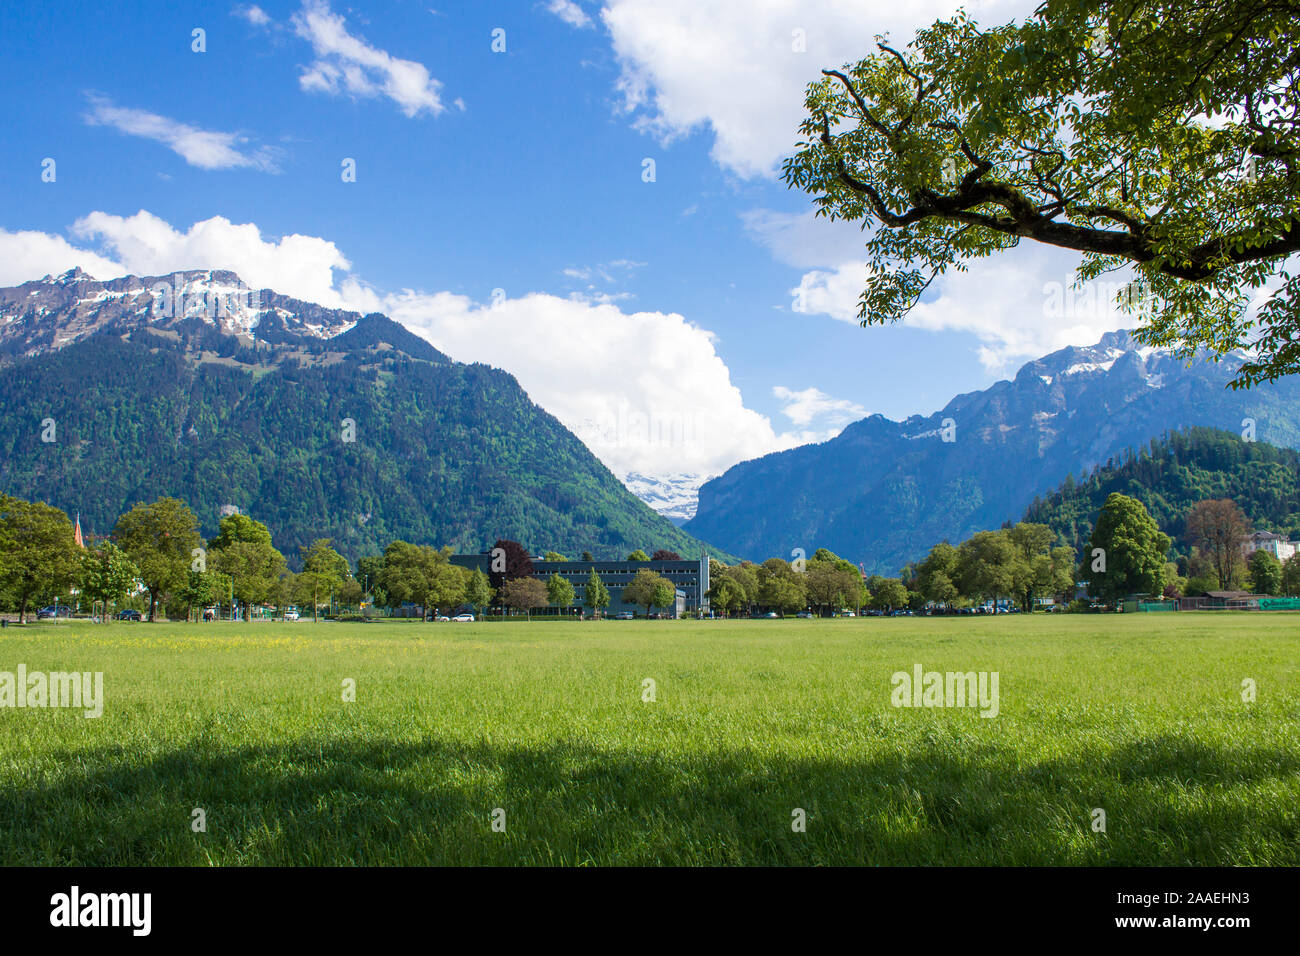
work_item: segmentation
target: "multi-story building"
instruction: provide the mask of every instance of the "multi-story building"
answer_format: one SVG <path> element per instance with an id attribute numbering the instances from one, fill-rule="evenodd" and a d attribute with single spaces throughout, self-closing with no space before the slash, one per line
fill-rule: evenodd
<path id="1" fill-rule="evenodd" d="M 1243 543 L 1243 551 L 1247 558 L 1257 550 L 1266 550 L 1283 562 L 1295 554 L 1300 546 L 1300 542 L 1288 542 L 1281 536 L 1271 532 L 1263 531 L 1256 531 L 1245 539 Z"/>

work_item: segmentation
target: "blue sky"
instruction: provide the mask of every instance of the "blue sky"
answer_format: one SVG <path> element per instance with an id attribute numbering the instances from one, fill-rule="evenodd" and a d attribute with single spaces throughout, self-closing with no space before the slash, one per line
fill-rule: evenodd
<path id="1" fill-rule="evenodd" d="M 1065 344 L 1086 344 L 1120 322 L 1107 312 L 1044 319 L 1043 283 L 1069 281 L 1072 257 L 1029 249 L 942 285 L 910 327 L 860 329 L 850 317 L 863 275 L 857 230 L 812 220 L 808 196 L 787 190 L 775 172 L 794 139 L 805 80 L 864 52 L 878 31 L 900 36 L 953 10 L 950 2 L 889 3 L 855 0 L 754 3 L 653 0 L 344 4 L 298 0 L 259 4 L 7 4 L 0 16 L 0 79 L 6 147 L 0 154 L 0 281 L 7 285 L 80 264 L 96 276 L 234 267 L 248 282 L 329 305 L 389 312 L 460 360 L 489 362 L 515 373 L 534 399 L 575 429 L 618 474 L 715 474 L 736 461 L 832 434 L 863 414 L 930 413 L 961 391 L 985 387 L 1024 360 Z M 1031 4 L 997 0 L 968 6 L 979 19 L 1000 22 L 1026 13 Z M 356 160 L 356 182 L 342 181 L 344 160 Z M 41 180 L 46 158 L 55 160 L 55 181 Z M 493 52 L 494 30 L 504 30 L 504 52 Z M 193 30 L 203 29 L 204 52 L 194 52 Z"/>

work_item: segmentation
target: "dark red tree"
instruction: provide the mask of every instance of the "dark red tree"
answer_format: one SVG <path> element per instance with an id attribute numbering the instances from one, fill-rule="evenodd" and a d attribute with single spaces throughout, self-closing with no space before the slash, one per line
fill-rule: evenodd
<path id="1" fill-rule="evenodd" d="M 494 545 L 490 556 L 489 577 L 491 586 L 499 590 L 506 581 L 531 576 L 533 569 L 530 554 L 519 542 L 507 539 L 498 539 Z M 502 566 L 502 552 L 504 556 L 504 570 L 500 570 Z"/>

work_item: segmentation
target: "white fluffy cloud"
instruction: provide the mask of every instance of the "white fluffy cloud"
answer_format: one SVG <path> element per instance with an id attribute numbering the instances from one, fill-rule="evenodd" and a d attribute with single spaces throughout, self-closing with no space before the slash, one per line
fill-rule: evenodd
<path id="1" fill-rule="evenodd" d="M 806 83 L 820 77 L 820 70 L 856 61 L 874 49 L 875 36 L 887 32 L 903 43 L 920 27 L 952 14 L 960 4 L 955 0 L 785 0 L 711 0 L 607 0 L 601 14 L 621 68 L 619 87 L 627 110 L 634 112 L 641 127 L 667 141 L 706 125 L 714 133 L 713 159 L 742 178 L 770 176 L 797 142 Z M 979 22 L 999 23 L 1033 11 L 1035 0 L 976 0 L 963 4 Z"/>
<path id="2" fill-rule="evenodd" d="M 295 33 L 312 44 L 316 58 L 300 75 L 300 85 L 305 90 L 337 95 L 344 92 L 362 97 L 386 96 L 397 104 L 408 117 L 413 117 L 424 111 L 437 115 L 445 109 L 440 97 L 441 83 L 432 77 L 423 63 L 398 58 L 349 33 L 343 17 L 332 12 L 327 0 L 304 0 L 303 8 L 292 17 Z"/>
<path id="3" fill-rule="evenodd" d="M 934 332 L 960 332 L 973 334 L 979 341 L 977 356 L 989 374 L 1005 375 L 1019 364 L 1066 346 L 1093 344 L 1107 331 L 1136 326 L 1137 318 L 1120 310 L 1114 299 L 1126 278 L 1091 282 L 1077 289 L 1073 287 L 1074 256 L 1057 250 L 1043 251 L 1025 249 L 996 258 L 972 262 L 968 272 L 946 276 L 936 283 L 938 292 L 915 306 L 902 324 Z M 799 286 L 791 290 L 794 312 L 826 315 L 839 320 L 857 322 L 858 299 L 868 278 L 863 262 L 847 263 L 828 271 L 816 270 L 803 274 Z"/>
<path id="4" fill-rule="evenodd" d="M 775 386 L 772 393 L 785 404 L 783 412 L 795 425 L 805 427 L 815 423 L 833 430 L 837 430 L 866 416 L 868 412 L 863 406 L 846 399 L 836 399 L 813 386 L 799 391 L 782 386 Z"/>
<path id="5" fill-rule="evenodd" d="M 1066 346 L 1094 344 L 1106 331 L 1136 326 L 1137 318 L 1120 310 L 1115 300 L 1120 288 L 1132 277 L 1126 272 L 1073 289 L 1076 253 L 1026 242 L 995 257 L 969 262 L 967 272 L 951 272 L 939 278 L 903 322 L 907 326 L 934 332 L 972 333 L 979 342 L 977 357 L 988 373 L 1001 375 L 1013 371 L 1018 364 Z M 846 322 L 858 323 L 858 301 L 868 279 L 863 237 L 856 225 L 815 218 L 812 213 L 784 214 L 762 209 L 749 212 L 741 218 L 752 237 L 768 248 L 777 261 L 806 271 L 790 291 L 790 311 L 811 316 L 823 315 Z"/>
<path id="6" fill-rule="evenodd" d="M 584 28 L 592 26 L 592 20 L 584 10 L 572 0 L 549 0 L 547 10 L 575 28 Z"/>
<path id="7" fill-rule="evenodd" d="M 347 307 L 347 296 L 355 296 L 355 280 L 347 281 L 350 264 L 333 242 L 310 236 L 290 235 L 271 241 L 264 239 L 255 223 L 235 224 L 220 216 L 196 223 L 183 233 L 152 213 L 142 210 L 128 218 L 95 211 L 77 221 L 72 228 L 73 235 L 105 247 L 118 267 L 117 274 L 156 275 L 202 268 L 233 270 L 253 288 L 267 288 L 335 308 Z M 108 278 L 94 269 L 85 267 L 93 276 Z M 341 273 L 342 286 L 336 283 L 336 271 Z"/>
<path id="8" fill-rule="evenodd" d="M 120 263 L 92 251 L 74 246 L 62 237 L 38 231 L 10 231 L 0 228 L 0 286 L 11 286 L 49 275 L 57 275 L 78 267 L 98 279 L 108 279 L 124 274 Z"/>
<path id="9" fill-rule="evenodd" d="M 815 216 L 813 212 L 786 213 L 765 209 L 755 209 L 741 215 L 742 224 L 754 239 L 766 247 L 777 261 L 799 268 L 823 267 L 864 258 L 865 237 L 859 225 L 841 220 L 833 221 Z"/>
<path id="10" fill-rule="evenodd" d="M 737 461 L 798 443 L 798 437 L 778 435 L 768 418 L 746 407 L 743 397 L 715 349 L 713 335 L 677 314 L 646 311 L 628 313 L 611 304 L 597 304 L 536 293 L 486 306 L 446 293 L 432 295 L 408 292 L 383 298 L 382 310 L 457 359 L 494 364 L 513 372 L 533 398 L 573 430 L 617 474 L 717 473 Z"/>
<path id="11" fill-rule="evenodd" d="M 791 308 L 793 312 L 808 314 L 824 314 L 840 320 L 858 322 L 858 299 L 864 289 L 868 273 L 863 262 L 850 262 L 829 271 L 813 270 L 803 275 L 798 286 L 791 290 L 792 299 Z"/>
<path id="12" fill-rule="evenodd" d="M 163 144 L 183 158 L 188 164 L 203 169 L 252 168 L 270 172 L 277 171 L 277 151 L 269 147 L 247 150 L 248 138 L 238 133 L 206 130 L 144 110 L 118 106 L 106 97 L 92 94 L 89 98 L 90 107 L 84 118 L 91 125 L 107 126 L 127 135 L 137 136 Z"/>
<path id="13" fill-rule="evenodd" d="M 934 331 L 970 332 L 980 340 L 979 359 L 986 369 L 996 374 L 1008 374 L 1020 363 L 1070 345 L 1093 345 L 1105 332 L 1137 326 L 1139 319 L 1120 310 L 1114 296 L 1131 275 L 1124 273 L 1074 289 L 1074 271 L 1079 256 L 1068 251 L 1038 247 L 1021 247 L 1011 253 L 970 263 L 969 272 L 945 278 L 935 296 L 916 305 L 905 321 L 907 326 Z"/>
<path id="14" fill-rule="evenodd" d="M 536 293 L 485 304 L 446 291 L 381 293 L 361 281 L 340 249 L 330 240 L 309 236 L 264 237 L 257 225 L 214 217 L 181 230 L 143 209 L 129 218 L 95 211 L 78 220 L 70 231 L 85 247 L 42 232 L 0 233 L 0 281 L 12 284 L 78 266 L 102 280 L 127 274 L 152 275 L 211 268 L 235 270 L 247 283 L 332 307 L 384 312 L 460 361 L 483 362 L 511 371 L 534 399 L 576 433 L 617 474 L 712 476 L 741 460 L 828 437 L 861 409 L 813 389 L 777 391 L 795 430 L 778 430 L 768 417 L 748 407 L 715 346 L 715 336 L 679 314 L 650 311 L 626 312 L 610 302 Z M 601 268 L 630 271 L 645 264 L 617 259 Z"/>
<path id="15" fill-rule="evenodd" d="M 253 26 L 264 27 L 271 23 L 271 19 L 260 6 L 254 5 L 238 6 L 233 9 L 232 14 L 245 20 Z"/>

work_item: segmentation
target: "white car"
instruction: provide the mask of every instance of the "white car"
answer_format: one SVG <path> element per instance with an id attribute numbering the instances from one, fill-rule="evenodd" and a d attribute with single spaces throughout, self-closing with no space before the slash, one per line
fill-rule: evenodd
<path id="1" fill-rule="evenodd" d="M 300 613 L 296 610 L 287 610 L 284 614 L 284 621 L 298 621 L 300 618 Z"/>
<path id="2" fill-rule="evenodd" d="M 473 614 L 467 613 L 462 613 L 451 618 L 451 621 L 456 622 L 474 622 L 475 618 Z"/>
<path id="3" fill-rule="evenodd" d="M 445 615 L 436 615 L 434 620 L 437 622 L 447 622 L 451 619 Z"/>

